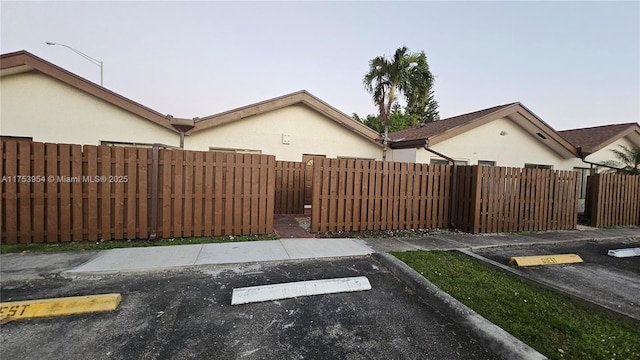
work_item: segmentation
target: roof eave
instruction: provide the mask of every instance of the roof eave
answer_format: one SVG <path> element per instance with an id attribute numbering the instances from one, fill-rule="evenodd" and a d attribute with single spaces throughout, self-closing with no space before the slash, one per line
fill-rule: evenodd
<path id="1" fill-rule="evenodd" d="M 162 114 L 144 106 L 127 98 L 79 76 L 32 54 L 26 51 L 20 51 L 12 53 L 3 54 L 0 60 L 0 69 L 4 70 L 20 66 L 27 66 L 32 69 L 55 79 L 118 107 L 174 132 L 177 132 Z"/>

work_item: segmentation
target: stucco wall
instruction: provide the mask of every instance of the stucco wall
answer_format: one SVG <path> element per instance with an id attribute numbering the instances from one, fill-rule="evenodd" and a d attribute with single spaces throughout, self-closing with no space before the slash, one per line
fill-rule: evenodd
<path id="1" fill-rule="evenodd" d="M 382 147 L 367 140 L 341 125 L 304 105 L 298 104 L 201 131 L 185 137 L 185 149 L 208 151 L 210 147 L 236 149 L 262 150 L 262 154 L 275 155 L 278 160 L 293 161 L 302 161 L 302 154 L 312 154 L 325 155 L 330 158 L 343 157 L 355 157 L 381 160 L 382 154 Z M 289 144 L 283 144 L 283 135 L 288 135 Z"/>
<path id="2" fill-rule="evenodd" d="M 102 140 L 135 143 L 160 143 L 176 146 L 180 144 L 178 134 L 121 109 L 47 76 L 34 72 L 4 76 L 0 82 L 0 98 L 1 102 L 0 113 L 0 134 L 10 136 L 19 136 L 32 137 L 34 141 L 43 142 L 68 143 L 98 145 Z"/>
<path id="3" fill-rule="evenodd" d="M 456 160 L 465 161 L 470 165 L 477 165 L 479 160 L 495 161 L 497 166 L 522 167 L 527 163 L 546 165 L 552 165 L 555 170 L 572 170 L 572 161 L 563 158 L 517 125 L 507 119 L 498 119 L 450 139 L 444 141 L 431 146 L 434 150 L 449 156 Z M 416 161 L 428 163 L 437 156 L 422 149 L 416 149 Z"/>

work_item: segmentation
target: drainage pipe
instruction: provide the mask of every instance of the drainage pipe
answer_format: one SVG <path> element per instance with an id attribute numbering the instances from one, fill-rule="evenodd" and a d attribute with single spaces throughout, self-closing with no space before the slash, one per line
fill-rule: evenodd
<path id="1" fill-rule="evenodd" d="M 621 171 L 625 169 L 622 169 L 607 165 L 603 164 L 596 163 L 589 161 L 585 160 L 587 156 L 591 155 L 591 153 L 583 153 L 582 148 L 578 148 L 578 152 L 581 158 L 581 161 L 592 166 L 597 166 L 604 167 L 615 170 L 620 171 Z"/>
<path id="2" fill-rule="evenodd" d="M 457 166 L 454 159 L 441 153 L 429 148 L 429 140 L 425 138 L 424 148 L 425 150 L 445 159 L 453 164 L 452 173 L 450 188 L 450 195 L 449 218 L 449 225 L 452 230 L 456 228 L 454 217 L 457 213 L 457 192 L 454 186 L 456 182 Z"/>

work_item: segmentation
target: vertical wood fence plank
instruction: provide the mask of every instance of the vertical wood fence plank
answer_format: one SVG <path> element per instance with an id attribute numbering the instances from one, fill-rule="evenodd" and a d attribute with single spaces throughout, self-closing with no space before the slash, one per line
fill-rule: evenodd
<path id="1" fill-rule="evenodd" d="M 273 231 L 274 215 L 274 199 L 272 195 L 275 189 L 275 156 L 268 156 L 267 161 L 267 199 L 266 220 L 266 228 L 265 233 L 270 235 Z M 304 176 L 302 176 L 301 181 L 300 188 L 304 190 Z M 301 165 L 301 175 L 307 170 L 305 166 Z M 302 195 L 301 203 L 304 203 L 304 196 Z M 302 210 L 304 213 L 304 206 L 302 206 Z"/>
<path id="2" fill-rule="evenodd" d="M 83 182 L 86 180 L 82 178 L 83 172 L 83 157 L 81 145 L 70 145 L 71 163 L 71 177 L 75 180 L 71 185 L 71 236 L 70 240 L 79 242 L 84 240 L 83 235 Z"/>
<path id="3" fill-rule="evenodd" d="M 18 207 L 10 210 L 19 214 L 19 223 L 18 227 L 20 240 L 19 238 L 20 243 L 32 243 L 32 215 L 31 180 L 27 181 L 18 181 L 18 188 L 19 192 Z M 18 174 L 22 176 L 28 176 L 28 177 L 41 175 L 32 173 L 31 164 L 32 151 L 30 142 L 20 141 L 18 143 Z"/>
<path id="4" fill-rule="evenodd" d="M 125 204 L 123 208 L 125 212 L 124 217 L 124 239 L 133 239 L 137 238 L 136 228 L 138 224 L 137 217 L 139 216 L 137 211 L 138 207 L 136 186 L 139 182 L 137 175 L 137 148 L 128 148 L 125 148 L 124 159 L 125 157 L 125 167 L 123 176 L 126 176 L 126 181 L 124 182 L 125 190 L 124 200 Z"/>
<path id="5" fill-rule="evenodd" d="M 33 186 L 33 219 L 32 224 L 33 230 L 32 234 L 34 243 L 40 243 L 45 241 L 46 229 L 45 188 L 48 181 L 46 172 L 45 147 L 43 143 L 32 143 L 33 169 L 34 174 L 40 175 L 44 178 L 42 182 L 36 182 Z M 82 201 L 82 194 L 80 194 L 80 201 Z"/>
<path id="6" fill-rule="evenodd" d="M 212 235 L 217 236 L 222 235 L 223 226 L 222 217 L 222 213 L 227 209 L 222 207 L 223 202 L 222 191 L 222 184 L 224 171 L 226 171 L 222 163 L 222 153 L 205 152 L 204 191 L 203 195 L 204 201 L 204 212 L 203 229 L 202 236 L 208 236 Z M 218 202 L 214 208 L 214 191 L 219 192 L 215 198 Z M 217 224 L 215 219 L 220 219 Z M 213 164 L 217 164 L 216 168 Z M 214 175 L 216 178 L 214 181 Z"/>
<path id="7" fill-rule="evenodd" d="M 203 208 L 205 190 L 204 189 L 204 185 L 206 181 L 203 174 L 204 173 L 203 169 L 205 165 L 204 152 L 199 151 L 195 152 L 194 167 L 194 177 L 193 200 L 193 235 L 198 237 L 203 235 L 203 229 L 204 207 Z"/>
<path id="8" fill-rule="evenodd" d="M 258 219 L 258 213 L 260 196 L 259 189 L 260 162 L 261 155 L 251 155 L 250 158 L 251 164 L 250 162 L 249 173 L 247 177 L 250 184 L 250 191 L 251 195 L 249 207 L 250 220 L 249 229 L 249 234 L 259 234 Z"/>
<path id="9" fill-rule="evenodd" d="M 18 192 L 18 184 L 17 176 L 20 176 L 18 166 L 18 145 L 16 141 L 3 141 L 4 145 L 4 155 L 6 156 L 6 160 L 4 160 L 4 175 L 12 178 L 3 185 L 4 189 L 4 197 L 3 202 L 6 210 L 4 213 L 5 217 L 4 222 L 6 228 L 3 243 L 10 244 L 15 244 L 19 243 L 18 232 L 18 212 L 14 210 L 18 208 L 18 200 L 17 196 Z"/>
<path id="10" fill-rule="evenodd" d="M 45 144 L 46 162 L 46 168 L 47 176 L 55 180 L 47 183 L 46 190 L 46 238 L 47 242 L 52 243 L 58 242 L 59 215 L 58 212 L 58 184 L 56 180 L 58 177 L 58 149 L 56 144 L 49 143 Z"/>
<path id="11" fill-rule="evenodd" d="M 160 210 L 158 217 L 162 219 L 162 223 L 160 227 L 161 231 L 159 238 L 168 238 L 172 237 L 172 195 L 174 167 L 172 160 L 172 150 L 160 149 L 159 152 L 159 161 L 163 166 L 160 171 L 159 176 L 162 181 L 159 187 L 162 195 L 162 201 L 159 201 L 159 205 L 161 209 L 161 217 L 160 214 Z"/>
<path id="12" fill-rule="evenodd" d="M 151 169 L 152 149 L 138 149 L 138 154 L 139 158 L 138 163 L 138 177 L 137 190 L 139 194 L 137 195 L 139 212 L 137 217 L 139 225 L 138 226 L 138 238 L 145 239 L 149 237 L 149 229 L 150 205 L 149 190 L 151 186 L 151 180 L 148 173 L 152 173 Z"/>
<path id="13" fill-rule="evenodd" d="M 242 222 L 240 235 L 250 234 L 250 222 L 251 210 L 250 206 L 251 186 L 250 169 L 251 159 L 251 155 L 246 154 L 239 157 L 241 162 L 240 164 L 241 173 L 235 175 L 240 177 L 241 188 L 240 192 L 236 191 L 233 195 L 242 199 L 241 211 L 242 213 Z"/>
<path id="14" fill-rule="evenodd" d="M 345 199 L 344 226 L 350 231 L 354 231 L 354 220 L 353 216 L 354 206 L 354 197 L 355 171 L 355 159 L 349 159 L 346 161 L 345 178 Z"/>
<path id="15" fill-rule="evenodd" d="M 70 146 L 67 144 L 58 144 L 58 148 L 59 152 L 58 157 L 58 166 L 60 175 L 56 181 L 58 188 L 58 199 L 59 203 L 58 208 L 60 221 L 59 222 L 59 242 L 67 242 L 71 240 L 71 220 L 72 216 L 71 209 L 71 169 Z"/>
<path id="16" fill-rule="evenodd" d="M 194 220 L 193 205 L 194 198 L 193 193 L 194 174 L 195 170 L 194 159 L 196 152 L 190 151 L 183 151 L 183 165 L 184 169 L 183 174 L 184 178 L 183 183 L 183 213 L 182 220 L 183 222 L 182 237 L 189 237 L 194 236 L 193 223 Z"/>
<path id="17" fill-rule="evenodd" d="M 101 240 L 107 240 L 111 239 L 113 233 L 112 224 L 112 187 L 108 180 L 109 175 L 112 173 L 112 163 L 111 154 L 112 156 L 111 148 L 107 146 L 99 146 L 99 157 L 101 181 L 98 185 L 101 204 L 100 209 L 100 236 Z"/>
<path id="18" fill-rule="evenodd" d="M 173 171 L 172 179 L 173 177 L 172 192 L 172 223 L 172 237 L 176 237 L 178 238 L 182 237 L 184 209 L 183 210 L 184 198 L 184 188 L 183 184 L 185 176 L 184 171 L 184 158 L 185 152 L 182 150 L 171 150 L 172 157 Z"/>
<path id="19" fill-rule="evenodd" d="M 83 212 L 86 216 L 83 227 L 89 241 L 94 241 L 98 240 L 98 232 L 100 226 L 98 220 L 99 213 L 98 188 L 98 183 L 93 181 L 98 174 L 98 147 L 94 146 L 84 146 L 83 153 L 83 172 L 86 167 L 86 171 L 82 175 L 87 177 L 88 181 L 83 184 L 83 188 L 87 198 L 86 204 L 83 208 Z"/>
<path id="20" fill-rule="evenodd" d="M 125 173 L 125 148 L 117 146 L 112 148 L 112 152 L 113 156 L 112 161 L 112 171 L 107 176 L 107 182 L 109 183 L 114 194 L 113 207 L 113 235 L 111 239 L 120 240 L 124 239 L 125 213 L 125 185 L 123 177 Z"/>

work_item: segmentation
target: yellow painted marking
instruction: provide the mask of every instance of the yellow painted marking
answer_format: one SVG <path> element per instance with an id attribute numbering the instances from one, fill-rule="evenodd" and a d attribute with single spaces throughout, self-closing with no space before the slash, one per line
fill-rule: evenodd
<path id="1" fill-rule="evenodd" d="M 526 256 L 518 257 L 512 257 L 509 262 L 516 265 L 520 267 L 531 266 L 535 266 L 555 264 L 559 264 L 582 263 L 583 259 L 578 255 L 574 254 L 558 254 L 556 255 Z"/>
<path id="2" fill-rule="evenodd" d="M 116 293 L 107 294 L 71 297 L 33 300 L 0 303 L 0 321 L 3 322 L 20 319 L 43 317 L 62 316 L 88 313 L 114 311 L 121 302 L 121 295 Z"/>

